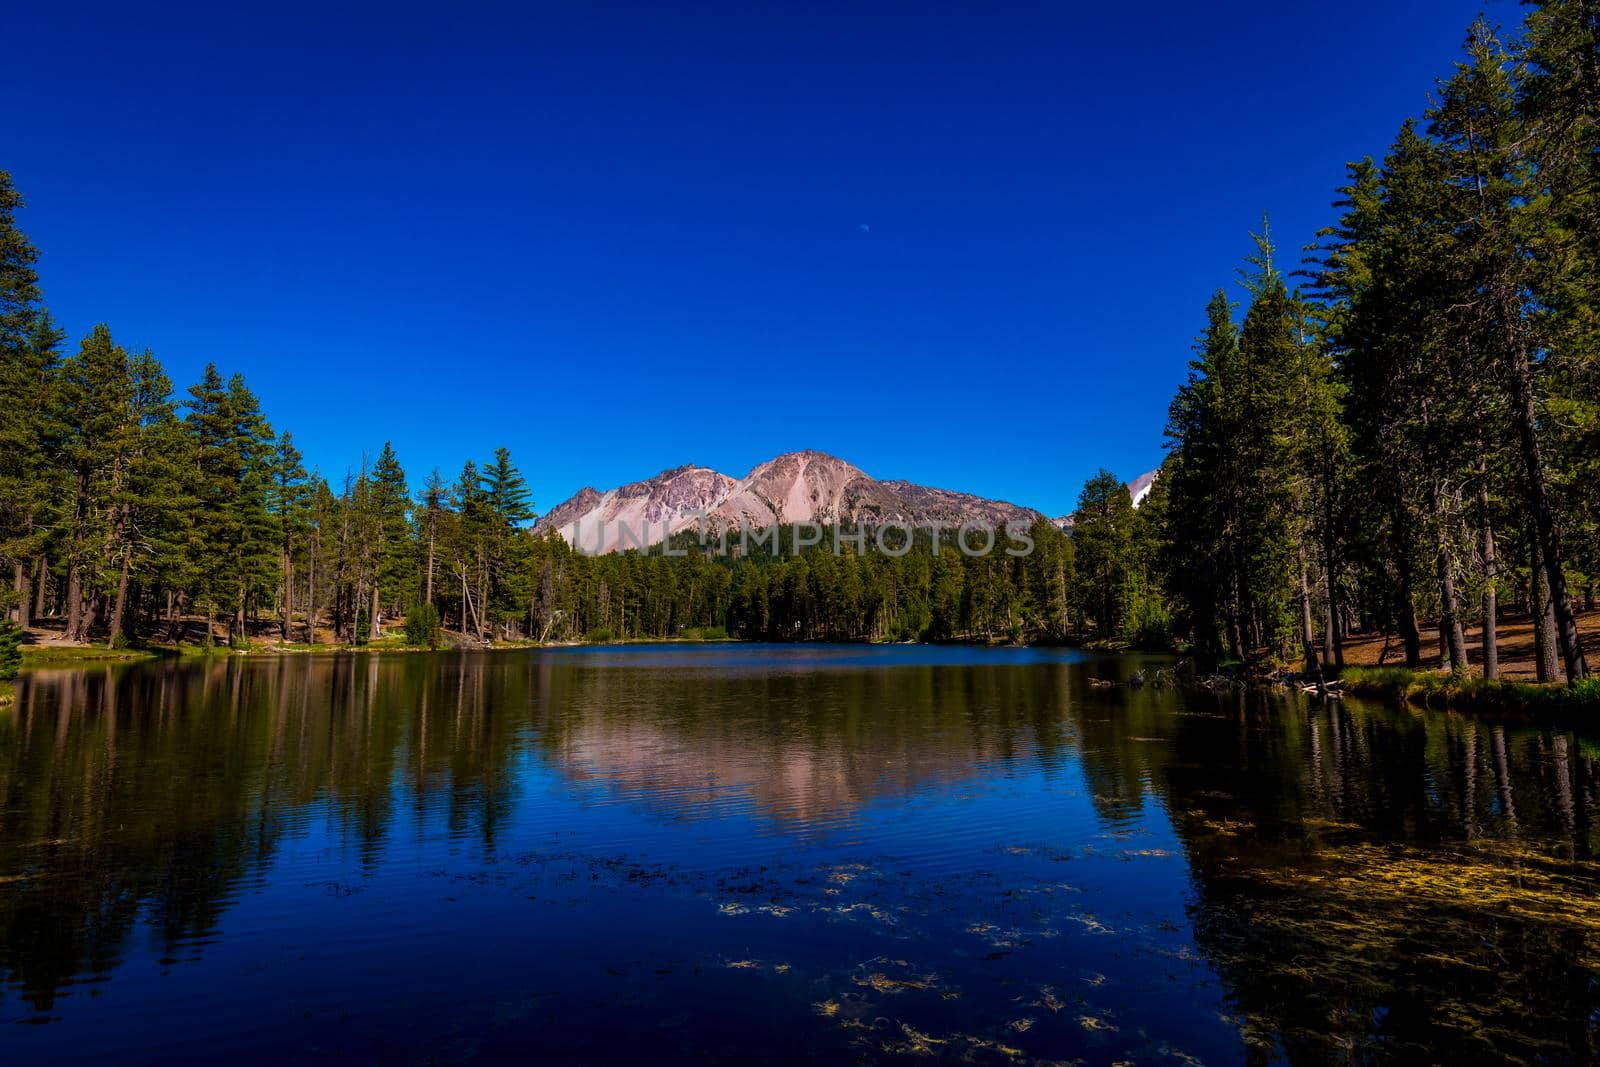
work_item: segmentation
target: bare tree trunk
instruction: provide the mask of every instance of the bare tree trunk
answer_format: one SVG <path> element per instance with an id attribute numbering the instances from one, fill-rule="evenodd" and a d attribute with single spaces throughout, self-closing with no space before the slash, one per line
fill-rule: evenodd
<path id="1" fill-rule="evenodd" d="M 34 585 L 34 618 L 43 618 L 47 613 L 47 599 L 49 580 L 49 568 L 48 561 L 45 557 L 41 556 L 38 562 Z"/>
<path id="2" fill-rule="evenodd" d="M 1560 669 L 1555 615 L 1547 583 L 1547 572 L 1543 566 L 1539 544 L 1534 542 L 1532 549 L 1530 604 L 1534 634 L 1536 677 L 1539 682 L 1557 681 Z"/>
<path id="3" fill-rule="evenodd" d="M 1444 504 L 1440 485 L 1435 481 L 1431 493 L 1434 509 L 1436 570 L 1441 599 L 1441 616 L 1439 620 L 1441 643 L 1446 650 L 1450 669 L 1454 671 L 1466 670 L 1467 658 L 1454 579 L 1454 568 L 1447 535 L 1443 520 Z"/>
<path id="4" fill-rule="evenodd" d="M 32 604 L 32 590 L 27 566 L 20 557 L 14 565 L 14 589 L 16 596 L 16 602 L 14 616 L 19 626 L 26 631 L 31 621 L 29 615 Z M 34 525 L 34 515 L 30 512 L 25 517 L 25 533 L 31 541 Z"/>
<path id="5" fill-rule="evenodd" d="M 70 544 L 66 602 L 67 621 L 65 635 L 68 640 L 81 640 L 85 629 L 82 569 L 82 557 L 84 550 L 84 528 L 86 521 L 88 486 L 88 471 L 80 469 L 78 473 L 74 507 L 71 522 Z"/>
<path id="6" fill-rule="evenodd" d="M 356 645 L 359 625 L 359 610 L 365 595 L 364 583 L 358 580 L 349 604 L 349 620 L 347 632 L 347 640 L 350 645 Z"/>
<path id="7" fill-rule="evenodd" d="M 281 559 L 281 566 L 283 597 L 282 612 L 280 623 L 280 639 L 285 642 L 290 641 L 292 624 L 294 579 L 292 558 L 286 544 Z"/>
<path id="8" fill-rule="evenodd" d="M 472 626 L 480 641 L 484 641 L 484 631 L 482 617 L 472 600 L 465 566 L 460 566 L 458 572 L 461 588 L 462 610 L 462 632 L 464 636 L 468 631 L 468 625 Z"/>
<path id="9" fill-rule="evenodd" d="M 486 644 L 490 638 L 488 630 L 488 609 L 490 609 L 490 564 L 486 558 L 479 557 L 483 567 L 478 572 L 478 639 Z"/>
<path id="10" fill-rule="evenodd" d="M 1395 539 L 1395 570 L 1397 582 L 1397 594 L 1396 615 L 1405 652 L 1406 666 L 1414 670 L 1421 666 L 1421 634 L 1415 610 L 1414 580 L 1411 568 L 1409 526 L 1405 514 L 1406 508 L 1397 498 L 1394 509 Z"/>
<path id="11" fill-rule="evenodd" d="M 1322 676 L 1315 645 L 1310 589 L 1311 583 L 1306 569 L 1307 565 L 1303 545 L 1298 550 L 1299 579 L 1299 595 L 1301 611 L 1301 634 L 1306 673 L 1316 676 L 1320 684 Z"/>
<path id="12" fill-rule="evenodd" d="M 1560 559 L 1560 548 L 1548 495 L 1538 434 L 1531 366 L 1526 348 L 1519 343 L 1513 350 L 1512 373 L 1514 409 L 1522 455 L 1528 504 L 1545 576 L 1560 654 L 1569 684 L 1583 679 L 1587 673 Z"/>
<path id="13" fill-rule="evenodd" d="M 131 553 L 125 545 L 120 566 L 119 577 L 114 604 L 111 612 L 107 648 L 116 648 L 122 636 L 126 607 L 126 600 L 129 582 L 130 560 Z"/>
<path id="14" fill-rule="evenodd" d="M 316 591 L 316 557 L 317 547 L 314 541 L 308 560 L 307 594 L 304 603 L 306 618 L 305 627 L 306 643 L 312 645 L 316 644 L 315 621 L 317 617 Z"/>
<path id="15" fill-rule="evenodd" d="M 1481 519 L 1481 549 L 1485 578 L 1483 602 L 1483 678 L 1488 679 L 1498 678 L 1497 589 L 1497 565 L 1495 541 L 1490 516 L 1485 465 L 1480 461 L 1480 482 L 1478 500 Z"/>
<path id="16" fill-rule="evenodd" d="M 370 597 L 368 641 L 375 641 L 380 637 L 379 621 L 379 594 L 378 583 L 374 581 Z"/>
<path id="17" fill-rule="evenodd" d="M 84 627 L 82 591 L 79 566 L 75 558 L 69 564 L 66 598 L 67 621 L 64 635 L 67 640 L 76 641 L 81 639 L 81 633 Z"/>
<path id="18" fill-rule="evenodd" d="M 430 517 L 429 525 L 427 559 L 424 601 L 430 605 L 433 601 L 435 557 L 436 522 Z"/>
<path id="19" fill-rule="evenodd" d="M 1238 582 L 1236 569 L 1230 580 L 1230 589 L 1225 622 L 1230 658 L 1237 662 L 1242 662 L 1244 658 L 1243 647 L 1243 638 L 1238 601 Z"/>
<path id="20" fill-rule="evenodd" d="M 14 588 L 16 595 L 16 602 L 14 616 L 17 623 L 23 630 L 27 629 L 31 621 L 29 615 L 32 598 L 30 584 L 25 565 L 19 561 L 14 568 Z"/>

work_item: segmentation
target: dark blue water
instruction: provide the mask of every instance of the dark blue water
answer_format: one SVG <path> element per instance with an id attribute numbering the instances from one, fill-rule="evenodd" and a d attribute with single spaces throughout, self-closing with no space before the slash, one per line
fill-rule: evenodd
<path id="1" fill-rule="evenodd" d="M 1595 1041 L 1594 749 L 1575 735 L 1388 709 L 1256 696 L 1090 686 L 1089 677 L 1123 678 L 1140 664 L 1071 652 L 910 647 L 644 646 L 616 650 L 235 659 L 29 674 L 0 729 L 0 1062 L 241 1061 L 835 1062 L 1233 1061 L 1515 1054 L 1585 1060 Z"/>

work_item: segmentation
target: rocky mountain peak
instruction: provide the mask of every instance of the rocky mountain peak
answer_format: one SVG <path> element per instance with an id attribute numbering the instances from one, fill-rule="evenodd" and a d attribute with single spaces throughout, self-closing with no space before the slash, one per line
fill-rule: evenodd
<path id="1" fill-rule="evenodd" d="M 1014 504 L 900 480 L 877 480 L 847 461 L 820 450 L 802 450 L 785 453 L 758 464 L 742 478 L 734 478 L 707 467 L 690 464 L 663 471 L 650 478 L 604 491 L 587 487 L 542 517 L 535 529 L 554 530 L 586 552 L 605 552 L 658 543 L 703 521 L 716 528 L 759 527 L 807 522 L 873 525 L 893 521 L 916 525 L 976 522 L 997 527 L 1028 524 L 1042 517 L 1037 511 Z M 1147 473 L 1129 485 L 1137 503 L 1142 502 L 1155 475 Z"/>

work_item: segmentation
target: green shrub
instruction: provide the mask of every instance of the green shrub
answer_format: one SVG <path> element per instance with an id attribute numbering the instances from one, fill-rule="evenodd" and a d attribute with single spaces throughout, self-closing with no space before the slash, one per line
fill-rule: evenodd
<path id="1" fill-rule="evenodd" d="M 1600 706 L 1600 678 L 1588 678 L 1570 687 L 1555 683 L 1533 683 L 1502 679 L 1487 680 L 1476 674 L 1407 669 L 1403 667 L 1349 667 L 1341 674 L 1349 691 L 1386 694 L 1402 700 L 1425 705 L 1457 704 L 1486 710 L 1529 711 L 1547 710 L 1561 712 L 1586 711 Z"/>
<path id="2" fill-rule="evenodd" d="M 1174 629 L 1171 613 L 1165 604 L 1152 597 L 1138 599 L 1134 606 L 1127 623 L 1129 642 L 1133 647 L 1146 650 L 1162 651 L 1172 649 L 1174 641 Z"/>
<path id="3" fill-rule="evenodd" d="M 437 607 L 431 603 L 424 602 L 413 606 L 407 611 L 403 630 L 405 643 L 411 646 L 438 649 L 441 638 L 441 620 Z"/>
<path id="4" fill-rule="evenodd" d="M 21 644 L 24 634 L 20 626 L 8 619 L 0 619 L 0 680 L 8 680 L 16 677 L 20 668 L 22 659 Z"/>
<path id="5" fill-rule="evenodd" d="M 608 628 L 601 627 L 590 630 L 585 636 L 583 640 L 587 643 L 607 643 L 613 641 L 613 636 L 612 631 Z"/>

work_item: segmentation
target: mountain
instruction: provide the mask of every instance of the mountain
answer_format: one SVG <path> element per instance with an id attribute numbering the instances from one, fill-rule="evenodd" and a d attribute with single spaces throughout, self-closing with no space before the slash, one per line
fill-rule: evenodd
<path id="1" fill-rule="evenodd" d="M 646 546 L 695 525 L 695 512 L 710 513 L 725 501 L 736 480 L 708 468 L 686 465 L 603 493 L 588 486 L 537 520 L 536 532 L 554 528 L 570 543 L 581 543 L 588 551 L 607 552 L 623 547 L 637 547 L 630 542 L 622 546 L 623 529 L 651 534 L 641 538 Z"/>
<path id="2" fill-rule="evenodd" d="M 957 524 L 968 521 L 984 522 L 996 527 L 1012 524 L 1029 524 L 1042 516 L 1037 511 L 1006 502 L 992 500 L 957 491 L 927 487 L 904 481 L 884 481 L 882 485 L 902 499 L 918 514 L 924 517 Z"/>
<path id="3" fill-rule="evenodd" d="M 1149 494 L 1159 471 L 1151 471 L 1137 477 L 1134 481 L 1127 483 L 1134 507 L 1138 508 Z"/>
<path id="4" fill-rule="evenodd" d="M 538 520 L 536 531 L 554 529 L 587 552 L 605 552 L 651 544 L 696 525 L 696 513 L 704 514 L 712 529 L 763 528 L 779 523 L 876 524 L 893 520 L 910 524 L 979 522 L 999 526 L 1012 523 L 1027 524 L 1042 516 L 1033 510 L 964 493 L 898 481 L 878 481 L 844 460 L 815 450 L 787 453 L 758 465 L 740 480 L 704 467 L 684 466 L 604 492 L 588 486 Z"/>

